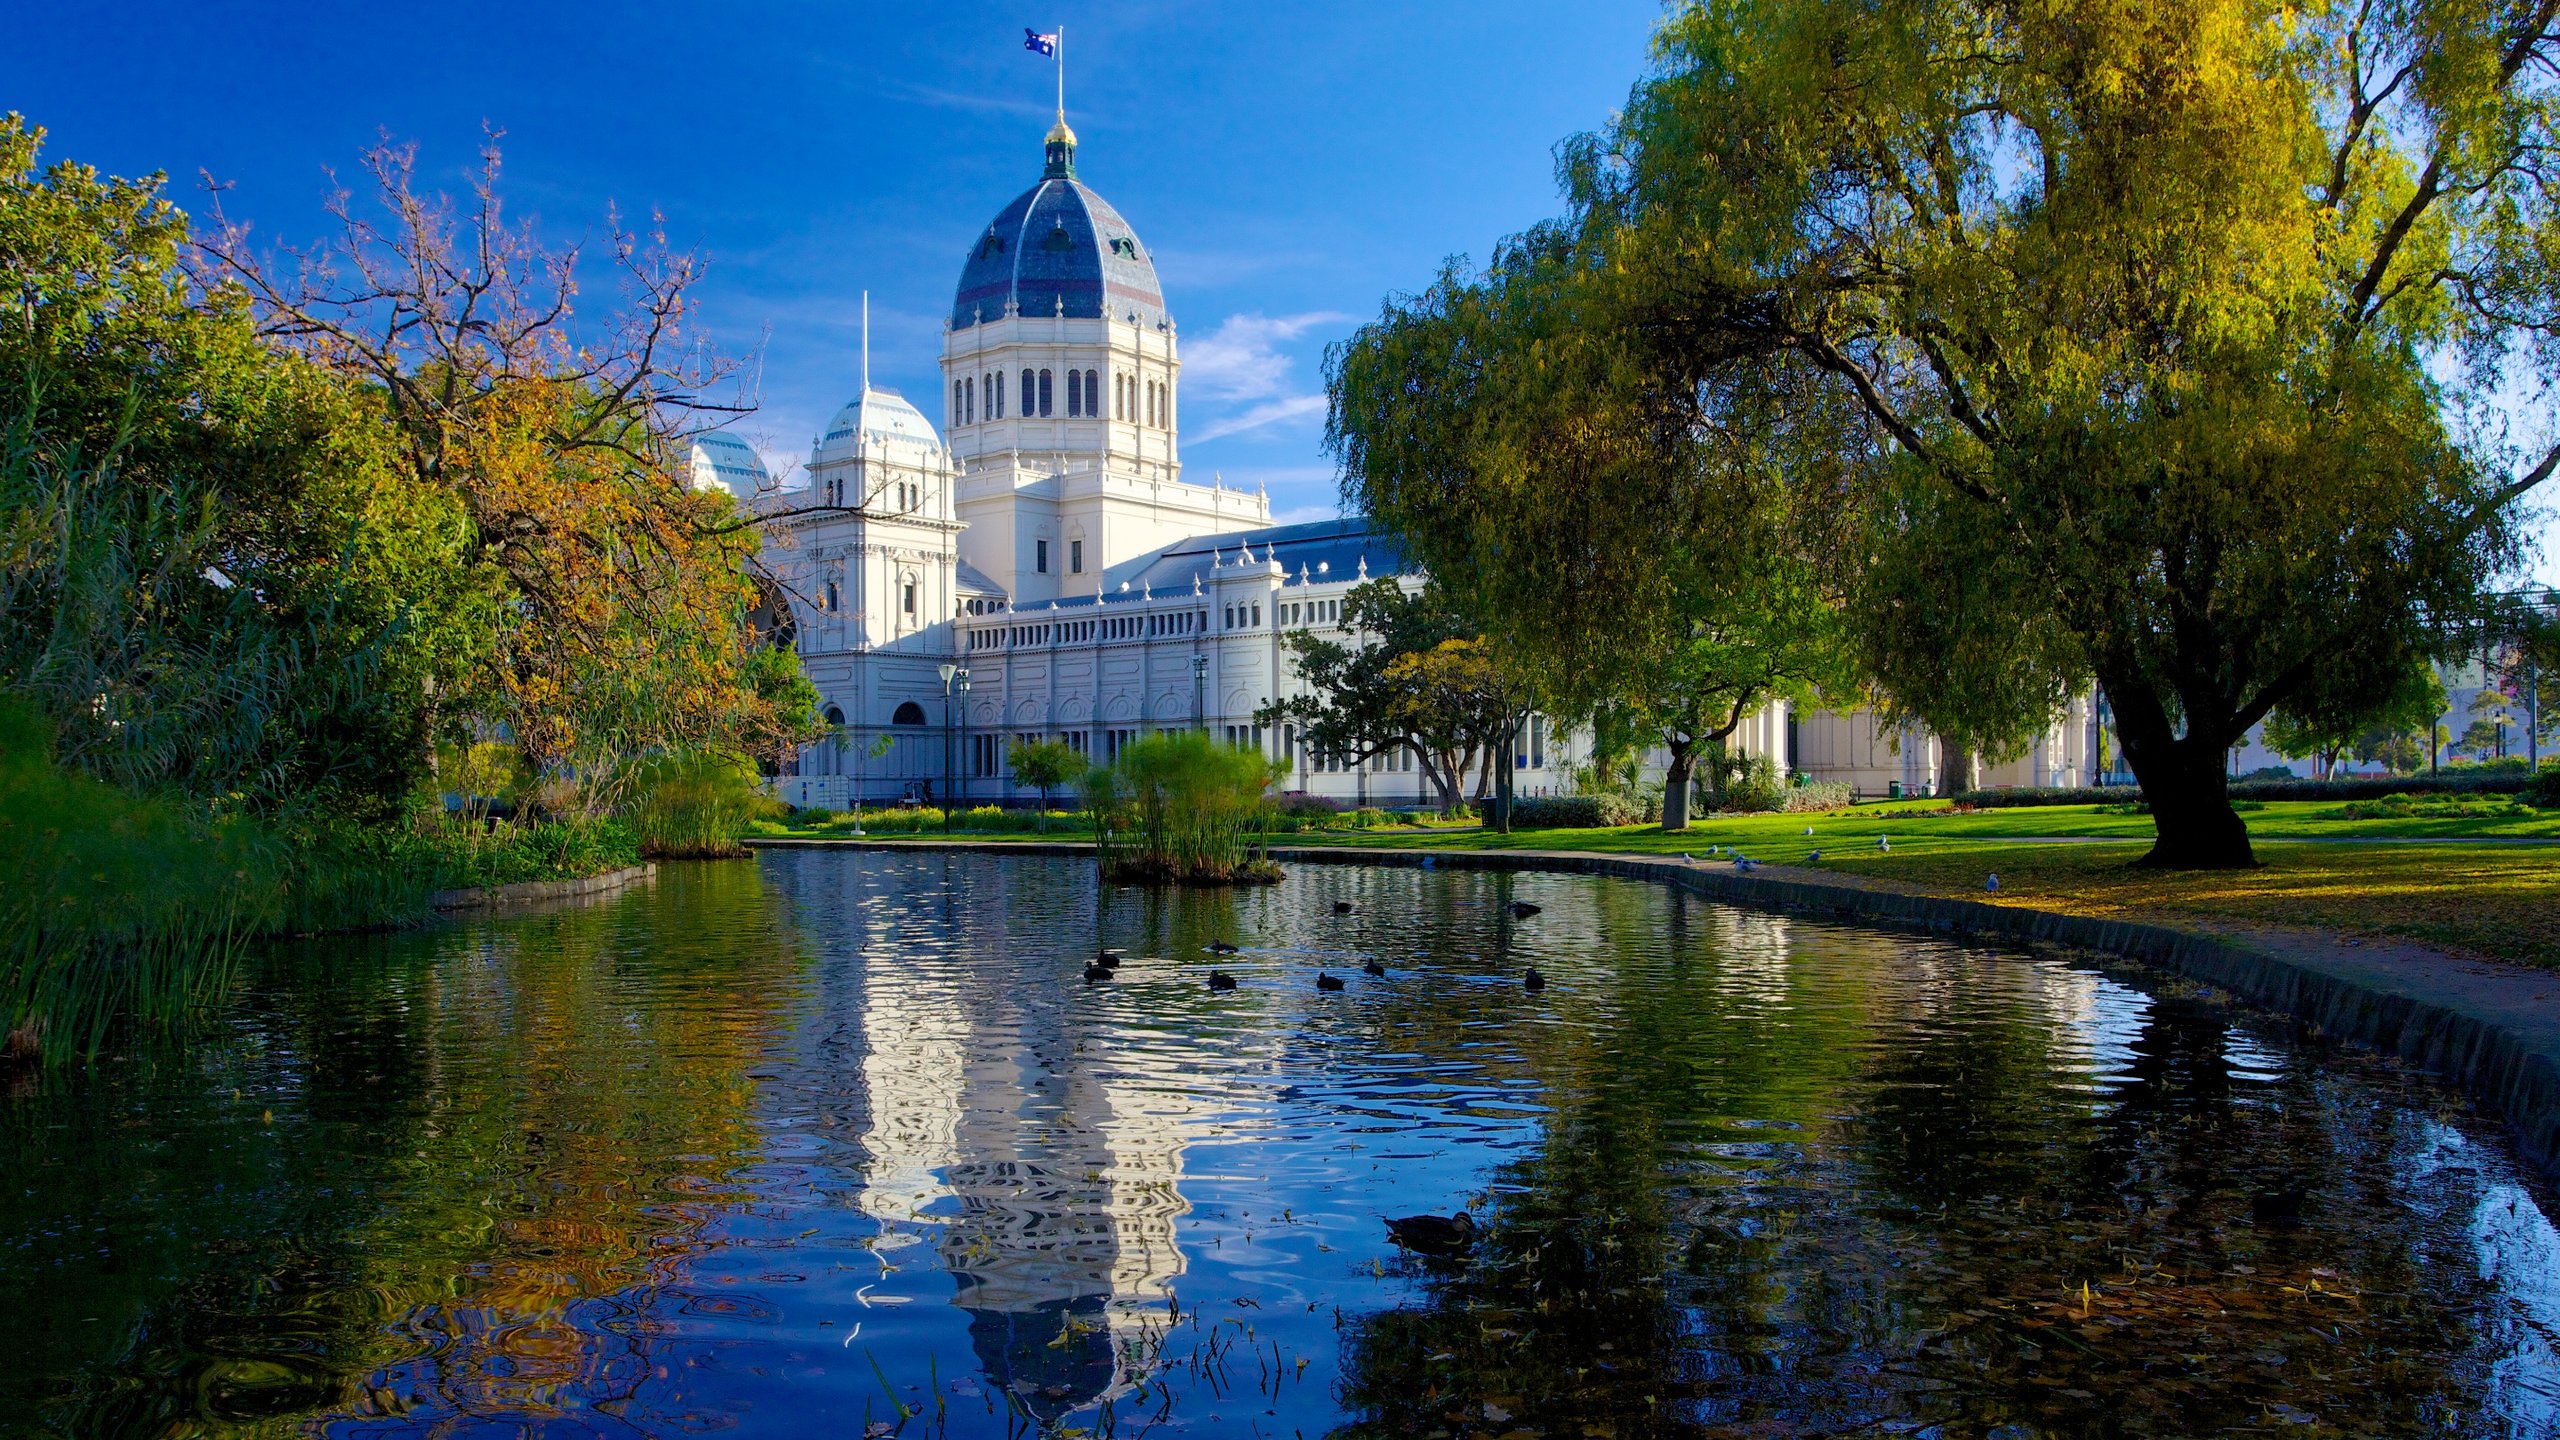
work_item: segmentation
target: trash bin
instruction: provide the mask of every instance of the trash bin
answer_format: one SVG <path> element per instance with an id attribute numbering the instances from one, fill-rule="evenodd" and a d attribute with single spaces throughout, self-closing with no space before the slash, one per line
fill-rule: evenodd
<path id="1" fill-rule="evenodd" d="M 1903 784 L 1899 780 L 1889 781 L 1888 792 L 1888 798 L 1895 800 L 1903 799 Z"/>

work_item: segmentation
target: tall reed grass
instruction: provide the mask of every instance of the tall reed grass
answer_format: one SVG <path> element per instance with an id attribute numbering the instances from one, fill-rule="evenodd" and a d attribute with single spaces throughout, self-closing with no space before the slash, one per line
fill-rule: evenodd
<path id="1" fill-rule="evenodd" d="M 741 840 L 753 822 L 780 813 L 781 805 L 763 790 L 753 766 L 734 758 L 698 751 L 657 756 L 638 763 L 630 780 L 626 810 L 641 853 L 654 858 L 733 858 L 748 853 Z"/>
<path id="2" fill-rule="evenodd" d="M 1142 738 L 1122 748 L 1111 767 L 1094 770 L 1086 782 L 1086 798 L 1095 823 L 1098 856 L 1106 879 L 1133 883 L 1236 884 L 1278 879 L 1263 840 L 1270 811 L 1267 789 L 1280 773 L 1279 766 L 1258 751 L 1225 745 L 1198 731 Z"/>

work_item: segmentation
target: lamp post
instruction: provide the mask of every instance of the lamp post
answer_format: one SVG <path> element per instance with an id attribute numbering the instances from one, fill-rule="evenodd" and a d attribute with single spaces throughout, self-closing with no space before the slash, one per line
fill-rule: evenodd
<path id="1" fill-rule="evenodd" d="M 1209 663 L 1205 654 L 1195 654 L 1193 672 L 1195 684 L 1195 723 L 1201 733 L 1206 734 L 1205 683 Z"/>
<path id="2" fill-rule="evenodd" d="M 960 685 L 960 694 L 968 694 L 968 672 L 952 663 L 942 666 L 942 833 L 952 834 L 952 801 L 955 797 L 957 735 L 960 731 L 960 715 L 952 698 L 952 681 Z"/>

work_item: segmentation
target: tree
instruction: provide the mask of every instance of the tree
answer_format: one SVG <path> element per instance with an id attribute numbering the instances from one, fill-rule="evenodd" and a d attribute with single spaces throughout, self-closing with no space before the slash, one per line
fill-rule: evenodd
<path id="1" fill-rule="evenodd" d="M 2386 763 L 2395 770 L 2415 769 L 2425 750 L 2414 737 L 2428 733 L 2447 705 L 2447 697 L 2433 664 L 2422 660 L 2408 667 L 2363 719 L 2342 721 L 2337 717 L 2353 714 L 2354 707 L 2341 704 L 2309 705 L 2300 714 L 2290 707 L 2274 710 L 2263 724 L 2262 735 L 2269 749 L 2291 758 L 2316 758 L 2322 779 L 2331 776 L 2341 754 L 2354 754 L 2356 758 Z"/>
<path id="2" fill-rule="evenodd" d="M 1545 226 L 1505 245 L 1483 277 L 1469 280 L 1454 263 L 1425 294 L 1387 304 L 1380 318 L 1330 353 L 1329 444 L 1342 457 L 1346 499 L 1393 527 L 1464 610 L 1502 640 L 1516 667 L 1558 711 L 1586 721 L 1620 718 L 1667 753 L 1663 828 L 1685 829 L 1695 766 L 1766 705 L 1848 690 L 1846 635 L 1817 557 L 1837 539 L 1838 504 L 1820 499 L 1814 476 L 1788 476 L 1768 437 L 1785 431 L 1781 417 L 1828 403 L 1817 389 L 1761 375 L 1703 387 L 1647 329 L 1626 322 L 1636 302 L 1570 233 Z"/>
<path id="3" fill-rule="evenodd" d="M 239 296 L 193 282 L 184 264 L 189 219 L 163 196 L 161 176 L 120 181 L 65 160 L 37 170 L 43 135 L 14 114 L 0 118 L 0 498 L 0 682 L 42 707 L 64 763 L 122 785 L 272 812 L 318 804 L 380 812 L 413 789 L 427 748 L 421 682 L 438 647 L 488 616 L 464 568 L 460 508 L 401 486 L 376 396 L 264 344 Z"/>
<path id="4" fill-rule="evenodd" d="M 1016 780 L 1032 786 L 1039 792 L 1041 809 L 1037 825 L 1044 832 L 1051 791 L 1071 782 L 1084 772 L 1086 764 L 1083 754 L 1063 740 L 1041 740 L 1023 739 L 1015 742 L 1008 751 L 1008 764 Z"/>
<path id="5" fill-rule="evenodd" d="M 1517 689 L 1484 649 L 1479 636 L 1436 585 L 1408 594 L 1396 579 L 1381 577 L 1347 591 L 1336 639 L 1308 628 L 1293 632 L 1283 640 L 1306 692 L 1268 703 L 1255 714 L 1257 726 L 1295 725 L 1298 745 L 1307 752 L 1357 764 L 1384 754 L 1409 753 L 1440 799 L 1442 814 L 1453 813 L 1463 801 L 1467 776 L 1493 749 Z"/>
<path id="6" fill-rule="evenodd" d="M 222 218 L 198 245 L 201 282 L 247 296 L 270 343 L 375 394 L 398 439 L 393 452 L 401 477 L 422 493 L 452 498 L 467 516 L 467 560 L 500 602 L 492 643 L 445 657 L 433 688 L 446 726 L 502 725 L 538 769 L 578 776 L 592 799 L 612 790 L 635 758 L 714 742 L 744 757 L 776 752 L 816 733 L 788 683 L 776 688 L 751 618 L 757 597 L 755 524 L 726 494 L 694 490 L 682 457 L 690 434 L 744 407 L 715 397 L 735 370 L 693 339 L 690 294 L 701 264 L 612 222 L 606 244 L 621 300 L 582 312 L 578 248 L 550 249 L 503 213 L 494 136 L 465 207 L 417 190 L 415 148 L 380 146 L 365 155 L 372 209 L 342 191 L 329 204 L 339 233 L 322 249 L 273 261 L 254 253 L 247 228 Z"/>
<path id="7" fill-rule="evenodd" d="M 2560 447 L 2518 452 L 2473 419 L 2523 363 L 2538 390 L 2560 360 L 2546 157 L 2552 137 L 2555 2 L 2286 8 L 2224 0 L 2010 7 L 1937 0 L 1881 8 L 1710 0 L 1675 14 L 1617 123 L 1564 148 L 1576 248 L 1633 303 L 1609 321 L 1675 350 L 1703 388 L 1746 376 L 1815 380 L 1855 415 L 1808 408 L 1775 438 L 1839 497 L 1958 565 L 1996 545 L 2014 560 L 1993 605 L 1955 617 L 1997 646 L 2025 620 L 2050 629 L 2026 648 L 2101 686 L 2158 828 L 2152 866 L 2244 866 L 2255 862 L 2223 781 L 2226 749 L 2278 705 L 2368 704 L 2510 556 L 2510 509 L 2560 463 Z M 1641 488 L 1563 498 L 1532 547 L 1572 556 L 1577 589 L 1634 592 L 1653 558 L 1588 543 L 1614 527 L 1578 523 Z M 1891 669 L 1924 674 L 1936 653 L 1922 650 Z"/>

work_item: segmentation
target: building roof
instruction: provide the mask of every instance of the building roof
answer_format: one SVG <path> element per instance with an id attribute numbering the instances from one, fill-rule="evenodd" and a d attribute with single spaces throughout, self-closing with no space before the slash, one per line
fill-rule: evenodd
<path id="1" fill-rule="evenodd" d="M 959 592 L 967 595 L 1002 598 L 1004 594 L 1003 588 L 963 558 L 956 561 L 955 583 Z"/>
<path id="2" fill-rule="evenodd" d="M 854 455 L 857 436 L 892 461 L 905 464 L 927 463 L 939 457 L 943 440 L 925 417 L 896 391 L 875 386 L 839 410 L 812 448 L 812 467 L 849 459 Z"/>
<path id="3" fill-rule="evenodd" d="M 957 287 L 950 320 L 953 330 L 1004 317 L 1010 305 L 1026 316 L 1107 317 L 1152 328 L 1170 324 L 1152 259 L 1129 225 L 1108 202 L 1074 178 L 1072 134 L 1053 131 L 1048 143 L 1049 165 L 1042 180 L 1013 200 L 974 238 Z"/>
<path id="4" fill-rule="evenodd" d="M 711 432 L 694 436 L 687 449 L 691 484 L 698 490 L 724 489 L 741 501 L 750 500 L 770 485 L 770 475 L 756 451 L 737 437 L 721 432 Z"/>
<path id="5" fill-rule="evenodd" d="M 1372 578 L 1398 574 L 1412 568 L 1399 545 L 1363 515 L 1329 520 L 1222 533 L 1182 541 L 1165 548 L 1143 566 L 1143 574 L 1132 577 L 1133 583 L 1152 584 L 1161 590 L 1174 579 L 1187 587 L 1191 574 L 1240 562 L 1249 549 L 1254 562 L 1278 561 L 1293 583 L 1303 573 L 1310 582 L 1339 583 L 1355 581 L 1364 570 Z"/>

